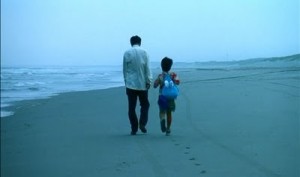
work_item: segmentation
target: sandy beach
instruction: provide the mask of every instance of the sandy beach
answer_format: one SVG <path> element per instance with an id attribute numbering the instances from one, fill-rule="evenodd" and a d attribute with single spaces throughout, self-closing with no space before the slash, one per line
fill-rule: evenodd
<path id="1" fill-rule="evenodd" d="M 231 70 L 217 69 L 213 70 L 193 69 L 176 70 L 182 82 L 180 86 L 180 95 L 176 101 L 177 107 L 173 117 L 172 131 L 171 136 L 166 136 L 160 131 L 157 102 L 158 90 L 151 88 L 149 92 L 150 108 L 147 135 L 140 132 L 135 136 L 131 136 L 129 122 L 127 115 L 127 100 L 124 87 L 101 90 L 66 93 L 46 99 L 19 102 L 10 108 L 16 114 L 12 116 L 1 118 L 1 177 L 94 177 L 98 176 L 105 177 L 197 177 L 201 176 L 210 177 L 299 177 L 300 155 L 300 68 L 275 68 L 271 69 L 239 69 Z"/>

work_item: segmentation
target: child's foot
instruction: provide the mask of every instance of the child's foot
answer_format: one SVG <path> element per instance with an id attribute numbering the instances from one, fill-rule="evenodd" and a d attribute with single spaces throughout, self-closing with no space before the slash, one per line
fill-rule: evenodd
<path id="1" fill-rule="evenodd" d="M 171 132 L 170 128 L 169 130 L 168 128 L 166 131 L 166 136 L 169 136 Z"/>
<path id="2" fill-rule="evenodd" d="M 161 130 L 163 133 L 167 131 L 166 130 L 165 119 L 162 119 L 161 122 Z"/>

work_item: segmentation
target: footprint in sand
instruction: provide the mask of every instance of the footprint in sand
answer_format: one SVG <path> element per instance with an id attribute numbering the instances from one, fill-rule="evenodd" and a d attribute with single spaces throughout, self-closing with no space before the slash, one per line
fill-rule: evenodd
<path id="1" fill-rule="evenodd" d="M 190 154 L 189 150 L 192 148 L 188 146 L 185 147 L 186 150 L 188 150 L 183 153 L 186 154 Z M 190 161 L 196 161 L 196 158 L 194 157 L 189 158 Z M 201 164 L 197 162 L 195 162 L 194 165 L 197 166 L 201 166 Z M 207 172 L 204 170 L 203 170 L 199 173 L 204 174 Z"/>
<path id="2" fill-rule="evenodd" d="M 179 146 L 180 144 L 175 142 L 177 141 L 173 139 L 171 141 L 173 142 L 175 146 Z"/>
<path id="3" fill-rule="evenodd" d="M 121 171 L 125 169 L 130 167 L 130 164 L 124 161 L 119 163 L 118 163 L 117 167 L 118 166 L 116 169 L 116 171 Z"/>
<path id="4" fill-rule="evenodd" d="M 24 123 L 24 126 L 28 127 L 28 128 L 32 126 L 30 125 L 32 124 Z"/>
<path id="5" fill-rule="evenodd" d="M 190 154 L 189 149 L 190 151 L 190 147 L 188 146 L 186 146 L 185 148 L 186 152 L 185 150 L 184 154 Z"/>
<path id="6" fill-rule="evenodd" d="M 207 172 L 204 170 L 203 170 L 199 173 L 204 174 Z"/>

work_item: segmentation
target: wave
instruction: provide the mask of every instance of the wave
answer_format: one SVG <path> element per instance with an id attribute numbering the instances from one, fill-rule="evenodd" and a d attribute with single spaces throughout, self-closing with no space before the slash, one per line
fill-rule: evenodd
<path id="1" fill-rule="evenodd" d="M 8 111 L 1 111 L 1 118 L 6 117 L 13 115 L 14 115 L 14 112 Z"/>
<path id="2" fill-rule="evenodd" d="M 40 89 L 41 88 L 33 87 L 29 87 L 28 90 L 33 91 L 39 91 Z"/>
<path id="3" fill-rule="evenodd" d="M 12 104 L 16 101 L 45 98 L 61 93 L 73 91 L 81 91 L 101 89 L 123 86 L 122 68 L 119 66 L 84 66 L 72 67 L 60 66 L 54 67 L 51 66 L 47 67 L 1 67 L 1 103 L 6 104 Z"/>

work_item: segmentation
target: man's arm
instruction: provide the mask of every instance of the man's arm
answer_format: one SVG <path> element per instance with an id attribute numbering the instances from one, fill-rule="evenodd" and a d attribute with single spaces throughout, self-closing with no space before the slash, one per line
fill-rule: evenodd
<path id="1" fill-rule="evenodd" d="M 125 54 L 126 56 L 126 52 L 123 56 L 123 76 L 125 85 L 126 85 L 126 81 L 127 75 L 126 77 L 127 73 L 127 67 L 126 58 Z"/>
<path id="2" fill-rule="evenodd" d="M 146 75 L 147 79 L 146 77 L 147 81 L 146 79 L 146 85 L 147 89 L 149 89 L 151 85 L 152 79 L 152 74 L 150 68 L 149 57 L 147 53 L 146 56 Z"/>

